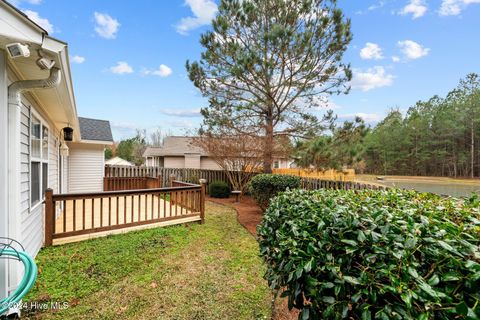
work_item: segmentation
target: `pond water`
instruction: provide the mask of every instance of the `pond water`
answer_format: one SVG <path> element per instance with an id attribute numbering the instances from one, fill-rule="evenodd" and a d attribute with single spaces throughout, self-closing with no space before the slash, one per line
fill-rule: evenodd
<path id="1" fill-rule="evenodd" d="M 397 180 L 393 179 L 389 179 L 384 181 L 376 181 L 376 183 L 382 184 L 387 186 L 391 186 L 408 189 L 413 189 L 422 192 L 429 192 L 438 194 L 443 195 L 448 195 L 456 197 L 460 197 L 469 196 L 473 193 L 480 194 L 480 181 L 478 184 L 468 183 L 464 184 L 456 182 L 454 183 L 443 182 L 415 181 Z"/>

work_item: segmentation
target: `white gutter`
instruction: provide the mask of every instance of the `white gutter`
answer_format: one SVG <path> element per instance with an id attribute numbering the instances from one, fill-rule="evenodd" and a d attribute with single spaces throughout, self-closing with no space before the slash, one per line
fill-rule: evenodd
<path id="1" fill-rule="evenodd" d="M 21 230 L 21 224 L 22 218 L 20 209 L 21 153 L 21 111 L 22 107 L 21 94 L 23 92 L 39 89 L 46 89 L 58 86 L 61 80 L 61 74 L 59 68 L 51 68 L 49 78 L 36 80 L 22 80 L 14 82 L 8 87 L 8 169 L 9 173 L 8 182 L 8 193 L 7 236 L 21 242 L 24 240 Z M 9 267 L 9 290 L 13 290 L 18 283 L 21 276 L 21 268 L 14 268 L 13 264 Z"/>

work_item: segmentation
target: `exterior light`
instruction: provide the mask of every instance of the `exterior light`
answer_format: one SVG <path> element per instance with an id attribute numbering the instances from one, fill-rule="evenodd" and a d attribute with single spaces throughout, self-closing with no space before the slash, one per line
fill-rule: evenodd
<path id="1" fill-rule="evenodd" d="M 73 141 L 73 128 L 69 127 L 65 127 L 64 129 L 63 127 L 64 141 Z"/>
<path id="2" fill-rule="evenodd" d="M 61 144 L 60 148 L 60 152 L 61 156 L 66 157 L 70 156 L 69 155 L 69 148 L 65 142 Z"/>

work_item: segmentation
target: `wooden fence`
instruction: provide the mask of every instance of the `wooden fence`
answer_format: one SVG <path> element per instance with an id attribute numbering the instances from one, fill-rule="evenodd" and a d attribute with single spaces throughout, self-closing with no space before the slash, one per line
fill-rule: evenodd
<path id="1" fill-rule="evenodd" d="M 342 181 L 324 180 L 313 178 L 308 178 L 302 177 L 301 180 L 302 188 L 310 190 L 325 189 L 331 189 L 354 190 L 360 190 L 364 189 L 377 190 L 384 190 L 388 189 L 388 187 L 370 184 L 353 182 L 351 181 Z"/>
<path id="2" fill-rule="evenodd" d="M 277 169 L 273 168 L 272 171 L 274 174 L 278 174 L 293 175 L 308 178 L 314 178 L 324 180 L 347 181 L 355 181 L 355 169 L 335 170 L 333 169 L 325 170 L 305 169 L 299 168 Z"/>
<path id="3" fill-rule="evenodd" d="M 205 185 L 185 184 L 178 182 L 173 187 L 149 189 L 120 191 L 114 191 L 94 193 L 54 194 L 52 189 L 47 189 L 45 196 L 45 246 L 53 245 L 53 240 L 94 234 L 107 233 L 114 230 L 125 229 L 170 221 L 174 223 L 180 223 L 196 221 L 204 223 L 205 207 Z"/>
<path id="4" fill-rule="evenodd" d="M 104 177 L 104 191 L 110 191 L 131 190 L 144 189 L 161 188 L 163 185 L 162 181 L 162 177 L 152 178 L 154 177 Z"/>
<path id="5" fill-rule="evenodd" d="M 207 180 L 207 184 L 213 181 L 224 181 L 230 183 L 226 174 L 223 170 L 208 170 L 202 169 L 180 168 L 149 167 L 119 166 L 111 166 L 107 165 L 105 168 L 105 178 L 116 177 L 135 177 L 142 178 L 144 177 L 157 178 L 161 179 L 161 185 L 164 186 L 169 185 L 170 179 L 171 176 L 175 176 L 176 180 L 192 183 L 198 183 L 201 178 Z"/>

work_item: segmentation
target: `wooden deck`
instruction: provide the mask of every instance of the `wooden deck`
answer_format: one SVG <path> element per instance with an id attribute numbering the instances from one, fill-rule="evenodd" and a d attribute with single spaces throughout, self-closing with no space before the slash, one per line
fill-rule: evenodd
<path id="1" fill-rule="evenodd" d="M 125 193 L 114 192 L 97 194 L 93 194 L 89 197 L 74 194 L 66 195 L 54 195 L 57 199 L 51 202 L 50 210 L 55 219 L 52 223 L 52 244 L 61 244 L 69 242 L 78 241 L 96 237 L 142 229 L 169 225 L 197 221 L 202 221 L 203 200 L 199 189 L 187 187 L 180 190 L 171 189 L 167 193 L 160 189 L 155 192 L 138 190 Z"/>

